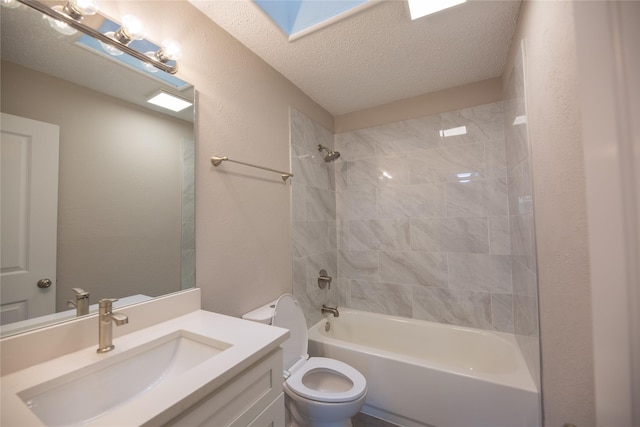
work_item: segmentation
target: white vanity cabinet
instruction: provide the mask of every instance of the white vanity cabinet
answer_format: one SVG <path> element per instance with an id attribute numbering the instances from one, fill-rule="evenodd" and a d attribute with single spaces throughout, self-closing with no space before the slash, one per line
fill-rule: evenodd
<path id="1" fill-rule="evenodd" d="M 243 372 L 229 380 L 223 385 L 187 409 L 165 425 L 190 427 L 199 426 L 220 427 L 224 426 L 243 427 L 280 427 L 285 425 L 285 415 L 282 373 L 283 372 L 282 351 L 278 348 L 254 364 Z"/>

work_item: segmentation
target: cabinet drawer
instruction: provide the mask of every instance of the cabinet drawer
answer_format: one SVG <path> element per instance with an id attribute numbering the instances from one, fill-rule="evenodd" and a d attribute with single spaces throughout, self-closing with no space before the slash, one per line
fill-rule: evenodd
<path id="1" fill-rule="evenodd" d="M 246 426 L 262 413 L 282 392 L 282 385 L 283 381 L 282 354 L 280 348 L 256 363 L 241 374 L 235 377 L 165 425 L 168 426 L 183 426 L 187 427 L 202 426 L 218 427 L 225 426 Z"/>
<path id="2" fill-rule="evenodd" d="M 285 398 L 284 393 L 281 393 L 279 397 L 274 401 L 257 417 L 246 427 L 283 427 L 285 424 Z"/>

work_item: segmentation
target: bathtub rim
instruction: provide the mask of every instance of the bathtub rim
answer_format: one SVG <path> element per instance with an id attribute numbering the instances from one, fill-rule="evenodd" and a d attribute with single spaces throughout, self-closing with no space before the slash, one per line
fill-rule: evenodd
<path id="1" fill-rule="evenodd" d="M 430 327 L 453 329 L 493 336 L 506 342 L 513 348 L 515 355 L 516 368 L 515 372 L 505 373 L 487 373 L 472 371 L 467 369 L 444 364 L 401 353 L 350 342 L 324 335 L 321 332 L 327 320 L 341 322 L 340 317 L 337 319 L 326 316 L 308 328 L 308 339 L 320 343 L 349 348 L 368 355 L 382 357 L 423 368 L 426 368 L 448 373 L 518 390 L 535 393 L 540 393 L 528 368 L 516 339 L 515 335 L 503 332 L 486 330 L 464 326 L 447 324 L 423 320 L 346 308 L 340 308 L 341 318 L 345 315 L 369 316 L 407 323 L 423 324 Z"/>

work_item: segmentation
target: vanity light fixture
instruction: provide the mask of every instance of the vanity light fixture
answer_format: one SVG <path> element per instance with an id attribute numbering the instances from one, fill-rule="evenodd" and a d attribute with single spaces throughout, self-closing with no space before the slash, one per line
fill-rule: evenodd
<path id="1" fill-rule="evenodd" d="M 411 19 L 414 20 L 458 5 L 466 2 L 466 0 L 407 0 L 409 5 Z"/>
<path id="2" fill-rule="evenodd" d="M 90 16 L 96 14 L 98 10 L 98 6 L 95 0 L 69 0 L 64 6 L 60 5 L 53 6 L 52 9 L 59 13 L 76 21 L 79 22 L 86 16 Z M 48 21 L 50 26 L 58 32 L 64 35 L 72 35 L 78 31 L 63 21 L 46 15 L 43 17 Z"/>
<path id="3" fill-rule="evenodd" d="M 42 13 L 49 21 L 52 27 L 63 34 L 71 35 L 78 31 L 98 40 L 111 55 L 119 55 L 125 52 L 146 64 L 171 74 L 175 74 L 178 68 L 176 60 L 180 57 L 181 51 L 177 42 L 165 42 L 159 50 L 152 55 L 148 55 L 129 46 L 134 40 L 142 40 L 145 36 L 144 28 L 139 20 L 131 15 L 125 15 L 120 28 L 116 31 L 103 34 L 95 29 L 80 22 L 83 17 L 97 13 L 98 7 L 96 0 L 69 0 L 64 7 L 59 5 L 50 7 L 36 0 L 17 0 L 17 1 Z M 3 6 L 10 7 L 12 0 L 0 0 Z"/>
<path id="4" fill-rule="evenodd" d="M 115 32 L 111 31 L 105 33 L 106 36 L 118 42 L 120 45 L 127 46 L 134 40 L 142 40 L 145 36 L 144 28 L 140 20 L 136 17 L 132 15 L 125 15 L 122 19 L 122 23 L 119 29 Z M 113 56 L 121 55 L 123 52 L 112 44 L 101 42 L 103 49 Z"/>
<path id="5" fill-rule="evenodd" d="M 161 90 L 156 94 L 147 100 L 147 102 L 175 112 L 181 111 L 189 107 L 194 104 L 192 102 L 177 96 Z"/>
<path id="6" fill-rule="evenodd" d="M 16 0 L 0 0 L 0 6 L 5 7 L 11 9 L 16 8 L 20 6 L 20 3 Z"/>

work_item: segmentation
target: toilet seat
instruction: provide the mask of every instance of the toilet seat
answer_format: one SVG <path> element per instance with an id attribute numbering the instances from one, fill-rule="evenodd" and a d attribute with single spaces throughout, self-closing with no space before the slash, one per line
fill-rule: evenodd
<path id="1" fill-rule="evenodd" d="M 312 357 L 297 370 L 286 380 L 286 384 L 291 391 L 298 395 L 311 400 L 332 403 L 346 402 L 358 399 L 366 393 L 366 380 L 364 376 L 354 368 L 347 364 L 337 360 L 323 357 Z M 344 378 L 353 383 L 349 389 L 342 391 L 322 391 L 317 389 L 311 388 L 304 384 L 304 380 L 306 375 L 315 371 L 323 372 L 326 375 L 332 375 Z"/>
<path id="2" fill-rule="evenodd" d="M 354 368 L 343 362 L 333 359 L 321 357 L 308 358 L 308 336 L 304 314 L 294 296 L 290 294 L 285 294 L 280 297 L 276 303 L 272 321 L 272 325 L 290 329 L 290 338 L 282 344 L 284 368 L 283 374 L 286 384 L 291 391 L 300 396 L 314 401 L 331 403 L 346 402 L 355 400 L 366 394 L 366 378 Z M 314 371 L 324 372 L 328 376 L 342 377 L 352 384 L 350 388 L 339 391 L 323 391 L 304 385 L 305 376 Z"/>

